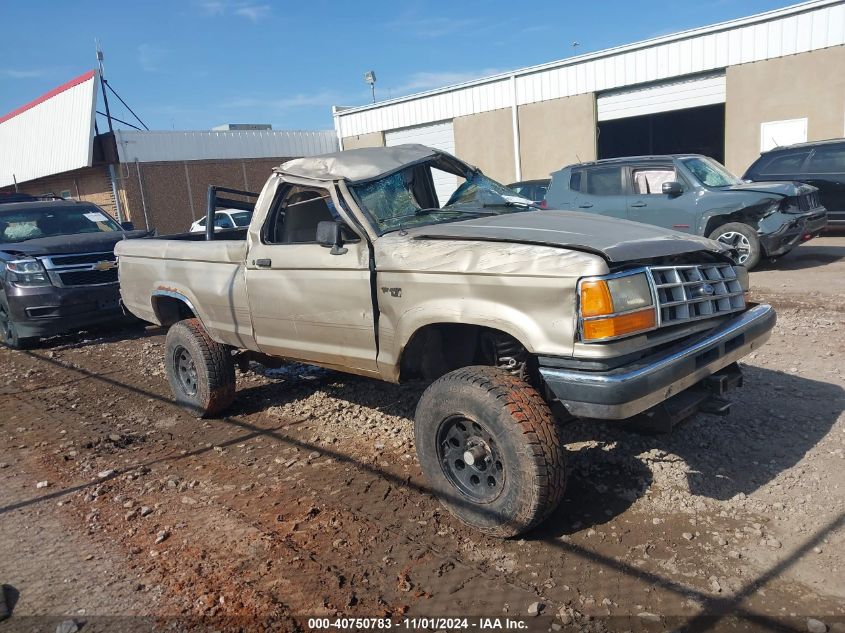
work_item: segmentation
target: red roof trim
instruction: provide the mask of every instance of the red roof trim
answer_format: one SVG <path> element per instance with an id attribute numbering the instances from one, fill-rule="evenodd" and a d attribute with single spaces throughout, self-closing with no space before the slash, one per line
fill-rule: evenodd
<path id="1" fill-rule="evenodd" d="M 86 81 L 95 77 L 95 71 L 91 70 L 59 86 L 28 103 L 10 112 L 4 116 L 0 117 L 0 124 L 32 108 L 57 95 Z"/>

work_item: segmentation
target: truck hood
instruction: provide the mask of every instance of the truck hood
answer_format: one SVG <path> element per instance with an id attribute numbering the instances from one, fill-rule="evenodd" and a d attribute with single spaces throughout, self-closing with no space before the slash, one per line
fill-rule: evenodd
<path id="1" fill-rule="evenodd" d="M 649 225 L 598 215 L 552 210 L 539 210 L 488 216 L 443 224 L 408 229 L 408 235 L 414 239 L 471 240 L 532 244 L 565 248 L 597 254 L 614 263 L 676 255 L 698 251 L 727 254 L 727 249 L 717 242 L 701 237 L 676 232 Z"/>
<path id="2" fill-rule="evenodd" d="M 21 242 L 9 243 L 0 242 L 0 251 L 18 255 L 33 256 L 38 256 L 106 251 L 113 250 L 115 244 L 123 239 L 139 238 L 148 235 L 149 231 L 141 230 L 118 232 L 85 233 L 74 235 L 65 235 L 32 239 Z"/>
<path id="3" fill-rule="evenodd" d="M 737 191 L 761 193 L 771 195 L 779 195 L 785 197 L 790 197 L 808 193 L 815 190 L 815 187 L 803 183 L 791 181 L 772 181 L 770 182 L 755 182 L 743 183 L 726 187 L 720 189 L 723 191 Z"/>

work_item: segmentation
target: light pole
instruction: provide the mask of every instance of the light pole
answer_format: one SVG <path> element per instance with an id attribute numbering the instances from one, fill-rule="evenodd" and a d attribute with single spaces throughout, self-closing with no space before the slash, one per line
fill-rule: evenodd
<path id="1" fill-rule="evenodd" d="M 365 72 L 364 77 L 365 82 L 370 85 L 372 93 L 372 102 L 375 103 L 375 90 L 376 76 L 374 70 L 369 71 Z"/>

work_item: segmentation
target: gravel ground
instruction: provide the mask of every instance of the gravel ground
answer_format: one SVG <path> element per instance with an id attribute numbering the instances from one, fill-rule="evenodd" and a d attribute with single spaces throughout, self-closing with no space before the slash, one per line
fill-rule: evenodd
<path id="1" fill-rule="evenodd" d="M 527 617 L 532 628 L 545 631 L 563 626 L 585 630 L 764 629 L 845 631 L 845 428 L 843 379 L 845 344 L 845 237 L 827 237 L 802 246 L 793 254 L 752 274 L 756 300 L 774 303 L 780 319 L 770 343 L 744 362 L 745 382 L 728 417 L 696 416 L 668 435 L 640 436 L 618 425 L 581 421 L 565 426 L 569 477 L 566 498 L 550 520 L 525 538 L 506 541 L 485 538 L 459 524 L 432 499 L 417 465 L 412 442 L 412 414 L 423 385 L 397 387 L 294 364 L 272 371 L 257 365 L 239 377 L 239 396 L 228 418 L 198 422 L 172 406 L 162 364 L 162 330 L 119 330 L 91 340 L 83 335 L 57 338 L 28 353 L 0 350 L 0 582 L 13 617 L 0 624 L 0 630 L 50 630 L 73 619 L 84 630 L 146 630 L 155 623 L 186 628 L 297 630 L 307 627 L 301 616 L 372 616 L 473 615 Z"/>

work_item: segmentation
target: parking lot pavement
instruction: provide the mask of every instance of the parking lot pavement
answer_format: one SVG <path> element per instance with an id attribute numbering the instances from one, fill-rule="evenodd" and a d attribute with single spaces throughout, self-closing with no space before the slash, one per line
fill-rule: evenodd
<path id="1" fill-rule="evenodd" d="M 105 338 L 63 337 L 31 352 L 0 352 L 0 582 L 15 589 L 15 617 L 43 614 L 93 619 L 100 615 L 151 615 L 186 618 L 213 616 L 235 626 L 260 619 L 290 630 L 297 615 L 526 615 L 531 604 L 539 601 L 542 613 L 593 630 L 635 628 L 658 619 L 665 630 L 685 618 L 693 630 L 718 630 L 735 620 L 766 628 L 781 623 L 802 631 L 811 615 L 835 630 L 845 625 L 845 438 L 843 358 L 845 351 L 845 236 L 819 238 L 751 275 L 755 299 L 776 305 L 780 320 L 769 344 L 745 360 L 746 386 L 731 397 L 735 404 L 729 417 L 697 416 L 666 436 L 640 436 L 613 425 L 579 422 L 566 426 L 569 477 L 566 498 L 549 521 L 526 538 L 500 542 L 480 535 L 451 518 L 431 497 L 413 454 L 411 418 L 421 386 L 397 387 L 297 365 L 269 371 L 257 366 L 239 378 L 239 396 L 228 418 L 198 422 L 172 406 L 162 364 L 161 330 L 115 332 Z"/>

